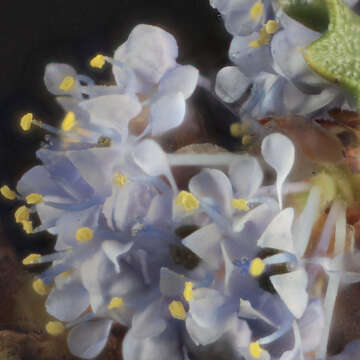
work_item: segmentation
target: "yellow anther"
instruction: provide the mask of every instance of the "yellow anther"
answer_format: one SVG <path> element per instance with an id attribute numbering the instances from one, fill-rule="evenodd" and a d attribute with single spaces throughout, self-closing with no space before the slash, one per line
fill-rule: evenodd
<path id="1" fill-rule="evenodd" d="M 193 283 L 191 282 L 185 282 L 185 286 L 184 290 L 183 295 L 186 301 L 188 302 L 192 299 L 193 295 Z"/>
<path id="2" fill-rule="evenodd" d="M 16 193 L 10 189 L 7 185 L 5 185 L 0 188 L 0 192 L 3 197 L 9 200 L 14 200 L 16 197 Z"/>
<path id="3" fill-rule="evenodd" d="M 242 144 L 243 145 L 245 146 L 251 144 L 253 137 L 250 135 L 244 135 L 241 140 Z"/>
<path id="4" fill-rule="evenodd" d="M 232 206 L 236 209 L 242 211 L 240 210 L 248 211 L 249 209 L 249 207 L 246 200 L 244 199 L 232 199 Z"/>
<path id="5" fill-rule="evenodd" d="M 66 91 L 66 92 L 71 90 L 74 87 L 75 83 L 75 79 L 71 76 L 66 76 L 61 83 L 59 87 L 60 90 Z"/>
<path id="6" fill-rule="evenodd" d="M 268 20 L 266 24 L 265 25 L 265 29 L 268 34 L 275 34 L 279 29 L 279 23 L 277 21 L 273 20 Z"/>
<path id="7" fill-rule="evenodd" d="M 23 259 L 22 263 L 24 264 L 22 265 L 29 265 L 36 264 L 37 262 L 41 257 L 41 255 L 36 253 L 33 253 L 27 256 L 27 257 Z"/>
<path id="8" fill-rule="evenodd" d="M 259 32 L 259 36 L 257 40 L 252 41 L 249 43 L 249 47 L 257 48 L 262 46 L 268 43 L 270 39 L 270 35 L 266 32 L 265 28 L 262 28 Z"/>
<path id="9" fill-rule="evenodd" d="M 46 328 L 47 333 L 53 336 L 58 336 L 62 334 L 65 330 L 65 328 L 62 322 L 58 321 L 51 321 L 47 323 L 45 328 Z"/>
<path id="10" fill-rule="evenodd" d="M 93 230 L 87 227 L 83 227 L 83 228 L 78 229 L 76 233 L 76 239 L 77 241 L 82 243 L 86 243 L 92 239 L 93 237 Z"/>
<path id="11" fill-rule="evenodd" d="M 66 278 L 72 274 L 73 270 L 69 269 L 69 270 L 63 272 L 58 275 L 59 278 Z"/>
<path id="12" fill-rule="evenodd" d="M 113 184 L 118 187 L 120 187 L 124 186 L 127 181 L 127 177 L 124 175 L 120 173 L 115 173 L 113 176 Z"/>
<path id="13" fill-rule="evenodd" d="M 33 231 L 33 226 L 32 221 L 26 220 L 22 221 L 21 223 L 23 227 L 23 229 L 27 234 L 31 234 Z"/>
<path id="14" fill-rule="evenodd" d="M 39 204 L 43 202 L 43 196 L 40 194 L 36 193 L 32 193 L 26 196 L 26 200 L 27 204 Z"/>
<path id="15" fill-rule="evenodd" d="M 98 54 L 90 60 L 90 66 L 92 67 L 101 69 L 104 66 L 105 62 L 105 58 L 102 54 Z"/>
<path id="16" fill-rule="evenodd" d="M 180 301 L 172 301 L 169 306 L 169 310 L 172 317 L 179 320 L 185 320 L 186 316 L 186 312 L 183 305 Z"/>
<path id="17" fill-rule="evenodd" d="M 26 131 L 30 130 L 33 119 L 33 115 L 32 113 L 28 113 L 23 116 L 22 117 L 20 121 L 20 125 L 23 130 Z"/>
<path id="18" fill-rule="evenodd" d="M 113 298 L 112 298 L 108 305 L 108 309 L 110 310 L 119 308 L 123 306 L 123 304 L 124 306 L 123 299 L 119 297 L 115 297 Z"/>
<path id="19" fill-rule="evenodd" d="M 265 264 L 262 259 L 258 258 L 256 258 L 251 261 L 249 269 L 249 272 L 251 276 L 256 277 L 260 276 L 264 271 L 265 269 Z"/>
<path id="20" fill-rule="evenodd" d="M 43 296 L 47 295 L 49 293 L 49 289 L 47 285 L 43 282 L 43 280 L 39 278 L 33 282 L 32 286 L 35 292 L 40 295 Z"/>
<path id="21" fill-rule="evenodd" d="M 66 132 L 71 131 L 74 127 L 76 123 L 76 118 L 74 112 L 68 112 L 63 120 L 63 121 L 61 125 L 62 130 Z"/>
<path id="22" fill-rule="evenodd" d="M 189 192 L 185 191 L 180 191 L 175 200 L 175 204 L 177 205 L 181 205 L 183 206 L 185 210 L 189 211 L 197 209 L 199 206 L 199 202 L 194 195 Z"/>
<path id="23" fill-rule="evenodd" d="M 264 8 L 264 4 L 258 1 L 252 6 L 249 13 L 250 13 L 250 17 L 254 20 L 256 20 L 262 15 Z"/>
<path id="24" fill-rule="evenodd" d="M 248 125 L 243 123 L 234 123 L 230 125 L 230 133 L 232 136 L 237 138 L 241 136 L 246 133 L 248 129 Z"/>
<path id="25" fill-rule="evenodd" d="M 249 346 L 249 351 L 252 357 L 256 359 L 259 359 L 261 356 L 262 351 L 263 351 L 259 344 L 256 342 L 251 342 Z"/>
<path id="26" fill-rule="evenodd" d="M 24 205 L 22 205 L 16 210 L 14 214 L 15 220 L 18 223 L 20 223 L 24 221 L 28 221 L 30 216 L 30 212 L 28 208 Z"/>

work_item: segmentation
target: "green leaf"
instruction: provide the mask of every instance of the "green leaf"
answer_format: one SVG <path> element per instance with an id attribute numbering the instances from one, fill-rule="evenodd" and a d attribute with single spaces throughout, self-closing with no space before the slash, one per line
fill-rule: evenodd
<path id="1" fill-rule="evenodd" d="M 353 94 L 357 102 L 358 110 L 360 110 L 360 17 L 352 11 L 340 0 L 324 0 L 326 2 L 329 14 L 329 23 L 327 32 L 320 38 L 311 44 L 305 49 L 304 54 L 305 60 L 312 69 L 327 80 L 341 85 L 352 94 Z"/>
<path id="2" fill-rule="evenodd" d="M 283 11 L 289 16 L 295 20 L 310 28 L 315 31 L 322 32 L 327 31 L 329 22 L 329 17 L 326 0 L 279 0 L 279 4 Z"/>

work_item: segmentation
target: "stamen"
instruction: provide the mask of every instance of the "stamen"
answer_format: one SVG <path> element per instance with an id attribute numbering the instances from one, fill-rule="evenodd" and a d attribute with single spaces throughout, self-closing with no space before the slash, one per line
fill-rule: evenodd
<path id="1" fill-rule="evenodd" d="M 71 76 L 66 76 L 61 83 L 59 87 L 59 89 L 65 91 L 65 92 L 69 91 L 74 87 L 75 83 L 75 79 Z"/>
<path id="2" fill-rule="evenodd" d="M 189 211 L 197 209 L 199 206 L 199 202 L 194 195 L 187 191 L 180 191 L 176 198 L 175 199 L 175 204 L 178 205 L 182 205 L 186 211 Z"/>
<path id="3" fill-rule="evenodd" d="M 265 264 L 262 259 L 258 258 L 256 258 L 251 261 L 249 269 L 249 272 L 251 276 L 256 277 L 260 276 L 264 271 L 265 269 Z"/>
<path id="4" fill-rule="evenodd" d="M 32 221 L 29 221 L 25 220 L 21 222 L 21 223 L 23 227 L 23 229 L 27 234 L 31 234 L 33 231 L 33 226 Z"/>
<path id="5" fill-rule="evenodd" d="M 249 207 L 246 200 L 242 199 L 232 199 L 232 206 L 236 209 L 242 211 L 240 210 L 248 211 L 249 209 Z"/>
<path id="6" fill-rule="evenodd" d="M 247 132 L 248 128 L 248 125 L 243 123 L 234 123 L 230 125 L 230 133 L 233 137 L 238 138 L 240 137 Z"/>
<path id="7" fill-rule="evenodd" d="M 124 306 L 123 299 L 119 297 L 115 297 L 113 298 L 112 298 L 108 305 L 108 309 L 110 310 L 119 308 L 123 306 L 123 304 Z"/>
<path id="8" fill-rule="evenodd" d="M 258 1 L 252 6 L 249 13 L 251 18 L 254 20 L 256 20 L 260 17 L 263 12 L 264 6 L 265 5 Z"/>
<path id="9" fill-rule="evenodd" d="M 47 295 L 49 293 L 49 289 L 47 285 L 45 284 L 43 280 L 39 278 L 33 282 L 32 286 L 35 292 L 40 295 L 43 296 Z"/>
<path id="10" fill-rule="evenodd" d="M 27 204 L 31 205 L 34 204 L 39 204 L 43 202 L 43 196 L 40 194 L 36 193 L 32 193 L 25 197 Z"/>
<path id="11" fill-rule="evenodd" d="M 118 187 L 121 187 L 125 185 L 127 181 L 127 177 L 124 175 L 120 173 L 115 173 L 113 176 L 113 184 Z"/>
<path id="12" fill-rule="evenodd" d="M 23 130 L 24 131 L 28 131 L 30 130 L 33 119 L 33 115 L 32 113 L 28 113 L 23 116 L 22 117 L 20 121 L 20 125 Z"/>
<path id="13" fill-rule="evenodd" d="M 62 130 L 66 132 L 71 131 L 74 127 L 76 123 L 76 118 L 74 112 L 68 112 L 65 117 L 63 121 L 61 126 Z"/>
<path id="14" fill-rule="evenodd" d="M 63 272 L 58 275 L 59 278 L 66 278 L 70 276 L 72 274 L 73 270 L 69 269 L 69 270 Z"/>
<path id="15" fill-rule="evenodd" d="M 261 356 L 262 351 L 263 351 L 259 344 L 256 342 L 251 342 L 249 346 L 249 351 L 252 357 L 256 359 L 259 359 Z"/>
<path id="16" fill-rule="evenodd" d="M 87 227 L 83 227 L 83 228 L 78 229 L 76 233 L 76 239 L 77 241 L 82 243 L 86 243 L 92 239 L 93 237 L 93 230 Z"/>
<path id="17" fill-rule="evenodd" d="M 16 193 L 10 189 L 7 185 L 5 185 L 0 188 L 0 192 L 3 197 L 9 200 L 14 200 L 16 197 Z"/>
<path id="18" fill-rule="evenodd" d="M 267 33 L 271 35 L 276 33 L 279 29 L 279 23 L 277 21 L 273 20 L 268 20 L 266 24 L 265 25 L 265 29 Z"/>
<path id="19" fill-rule="evenodd" d="M 270 39 L 270 36 L 265 29 L 266 28 L 262 28 L 259 32 L 259 36 L 257 40 L 252 41 L 249 43 L 249 47 L 257 48 L 262 46 L 268 43 Z"/>
<path id="20" fill-rule="evenodd" d="M 41 254 L 35 253 L 33 253 L 27 256 L 27 257 L 23 259 L 22 263 L 24 264 L 22 265 L 28 265 L 37 264 L 39 259 L 41 258 Z"/>
<path id="21" fill-rule="evenodd" d="M 15 212 L 14 215 L 16 223 L 21 223 L 24 221 L 28 221 L 30 216 L 30 211 L 25 205 L 21 205 Z"/>
<path id="22" fill-rule="evenodd" d="M 192 298 L 194 294 L 193 293 L 193 283 L 191 282 L 185 282 L 185 286 L 184 290 L 183 295 L 186 301 L 189 302 Z"/>
<path id="23" fill-rule="evenodd" d="M 186 312 L 183 305 L 180 301 L 172 301 L 169 306 L 169 310 L 171 314 L 172 317 L 179 320 L 185 320 L 186 318 Z"/>
<path id="24" fill-rule="evenodd" d="M 243 145 L 245 146 L 250 145 L 253 139 L 253 136 L 249 135 L 244 135 L 241 140 L 242 144 Z"/>
<path id="25" fill-rule="evenodd" d="M 98 54 L 90 60 L 90 66 L 96 68 L 100 69 L 104 66 L 105 62 L 105 58 L 102 54 Z"/>
<path id="26" fill-rule="evenodd" d="M 62 322 L 58 321 L 51 321 L 46 324 L 46 330 L 50 335 L 54 336 L 58 336 L 62 334 L 65 330 L 65 328 Z"/>

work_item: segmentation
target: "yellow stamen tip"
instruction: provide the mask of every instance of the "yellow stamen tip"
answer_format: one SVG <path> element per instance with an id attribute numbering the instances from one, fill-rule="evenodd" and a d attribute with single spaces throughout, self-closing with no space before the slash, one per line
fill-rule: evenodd
<path id="1" fill-rule="evenodd" d="M 243 145 L 246 145 L 244 146 L 251 144 L 253 137 L 250 135 L 245 135 L 241 138 L 243 139 L 241 140 Z"/>
<path id="2" fill-rule="evenodd" d="M 29 265 L 36 264 L 37 262 L 41 257 L 41 255 L 36 253 L 33 253 L 27 256 L 27 257 L 23 259 L 22 263 L 24 264 L 22 265 Z"/>
<path id="3" fill-rule="evenodd" d="M 262 14 L 264 9 L 264 4 L 258 1 L 251 7 L 250 12 L 250 16 L 253 20 L 257 20 Z"/>
<path id="4" fill-rule="evenodd" d="M 127 177 L 124 175 L 120 173 L 115 173 L 113 176 L 113 184 L 118 187 L 121 187 L 125 185 L 127 181 Z"/>
<path id="5" fill-rule="evenodd" d="M 61 126 L 62 130 L 66 132 L 71 131 L 74 127 L 76 123 L 76 118 L 74 112 L 68 112 L 65 117 L 63 121 Z"/>
<path id="6" fill-rule="evenodd" d="M 275 34 L 279 29 L 279 23 L 277 21 L 273 20 L 268 20 L 266 24 L 265 25 L 265 29 L 268 34 Z"/>
<path id="7" fill-rule="evenodd" d="M 43 202 L 43 196 L 40 194 L 36 193 L 32 193 L 27 196 L 26 195 L 26 200 L 27 204 L 39 204 Z"/>
<path id="8" fill-rule="evenodd" d="M 197 209 L 199 206 L 199 202 L 194 195 L 189 192 L 185 191 L 180 191 L 175 200 L 175 204 L 178 205 L 182 205 L 186 211 L 189 211 Z"/>
<path id="9" fill-rule="evenodd" d="M 93 230 L 87 227 L 83 227 L 83 228 L 78 229 L 76 233 L 76 239 L 77 241 L 82 243 L 86 243 L 92 239 L 93 237 Z"/>
<path id="10" fill-rule="evenodd" d="M 246 200 L 242 199 L 232 199 L 232 206 L 236 209 L 242 211 L 240 210 L 248 211 L 249 209 L 249 207 Z"/>
<path id="11" fill-rule="evenodd" d="M 172 317 L 179 320 L 185 320 L 186 316 L 186 312 L 183 305 L 180 301 L 172 301 L 169 306 L 169 310 Z"/>
<path id="12" fill-rule="evenodd" d="M 265 264 L 262 259 L 258 258 L 256 258 L 252 260 L 250 264 L 249 272 L 251 276 L 256 277 L 260 276 L 264 271 L 265 269 Z"/>
<path id="13" fill-rule="evenodd" d="M 33 115 L 32 113 L 28 113 L 23 116 L 22 117 L 20 121 L 20 125 L 23 131 L 27 131 L 30 130 L 33 119 Z"/>
<path id="14" fill-rule="evenodd" d="M 193 283 L 191 282 L 185 282 L 185 286 L 184 290 L 183 295 L 186 301 L 188 302 L 192 299 L 193 295 Z"/>
<path id="15" fill-rule="evenodd" d="M 251 41 L 249 44 L 249 47 L 255 48 L 259 48 L 261 45 L 262 47 L 262 45 L 259 40 L 253 40 L 255 41 Z"/>
<path id="16" fill-rule="evenodd" d="M 123 299 L 119 297 L 115 297 L 113 298 L 112 298 L 108 305 L 108 309 L 110 310 L 119 308 L 123 306 L 123 304 L 124 306 Z"/>
<path id="17" fill-rule="evenodd" d="M 33 226 L 32 221 L 24 220 L 25 221 L 21 221 L 22 227 L 23 225 L 23 229 L 27 234 L 31 234 L 33 231 Z"/>
<path id="18" fill-rule="evenodd" d="M 58 275 L 59 278 L 66 278 L 72 274 L 73 270 L 69 269 L 69 270 L 63 272 Z"/>
<path id="19" fill-rule="evenodd" d="M 104 66 L 105 62 L 105 57 L 101 54 L 99 54 L 90 60 L 90 66 L 92 67 L 101 69 Z"/>
<path id="20" fill-rule="evenodd" d="M 9 200 L 14 200 L 16 197 L 16 193 L 10 189 L 7 185 L 5 185 L 0 188 L 0 192 L 3 197 Z"/>
<path id="21" fill-rule="evenodd" d="M 20 223 L 24 221 L 28 221 L 30 216 L 30 212 L 28 208 L 24 205 L 22 205 L 16 210 L 14 214 L 15 220 L 18 223 Z"/>
<path id="22" fill-rule="evenodd" d="M 35 292 L 40 295 L 43 296 L 47 295 L 49 293 L 49 289 L 47 285 L 44 283 L 42 279 L 38 279 L 33 282 L 32 286 Z"/>
<path id="23" fill-rule="evenodd" d="M 65 330 L 65 328 L 62 322 L 58 321 L 51 321 L 47 323 L 45 328 L 46 328 L 47 333 L 53 336 L 58 336 L 62 334 Z"/>
<path id="24" fill-rule="evenodd" d="M 62 90 L 66 92 L 71 90 L 75 85 L 75 79 L 71 76 L 66 76 L 61 83 L 59 87 L 60 90 Z"/>
<path id="25" fill-rule="evenodd" d="M 249 346 L 249 351 L 252 357 L 256 358 L 254 359 L 259 359 L 261 356 L 262 351 L 263 351 L 259 344 L 256 342 L 251 342 Z"/>
<path id="26" fill-rule="evenodd" d="M 230 125 L 230 133 L 233 137 L 237 138 L 243 135 L 248 130 L 248 126 L 246 124 L 242 123 L 234 123 Z"/>

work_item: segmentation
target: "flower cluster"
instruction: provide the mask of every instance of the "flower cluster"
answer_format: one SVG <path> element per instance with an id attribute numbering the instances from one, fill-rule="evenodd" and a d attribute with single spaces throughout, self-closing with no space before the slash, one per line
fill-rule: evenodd
<path id="1" fill-rule="evenodd" d="M 321 34 L 310 29 L 286 15 L 276 2 L 265 0 L 250 0 L 246 1 L 228 0 L 210 0 L 210 4 L 220 12 L 223 18 L 226 29 L 233 37 L 229 50 L 229 59 L 236 66 L 228 66 L 218 71 L 215 88 L 216 93 L 225 103 L 234 103 L 240 100 L 239 113 L 242 118 L 252 118 L 259 119 L 269 116 L 301 115 L 305 116 L 326 114 L 328 110 L 333 108 L 356 109 L 355 102 L 336 86 L 317 75 L 307 64 L 304 57 L 305 48 L 319 38 Z M 348 4 L 354 6 L 356 2 L 350 0 Z"/>
<path id="2" fill-rule="evenodd" d="M 32 126 L 39 126 L 49 133 L 37 156 L 42 163 L 24 174 L 14 191 L 4 185 L 0 190 L 3 197 L 23 203 L 15 212 L 15 219 L 28 234 L 47 231 L 56 236 L 55 252 L 49 255 L 29 254 L 23 261 L 23 265 L 52 264 L 33 281 L 33 288 L 39 295 L 46 296 L 46 310 L 55 319 L 46 325 L 46 331 L 55 337 L 66 332 L 68 347 L 73 354 L 84 359 L 96 358 L 105 347 L 114 321 L 129 328 L 123 342 L 123 359 L 128 360 L 200 360 L 214 356 L 218 359 L 331 360 L 354 358 L 360 354 L 359 341 L 351 342 L 340 356 L 328 357 L 327 347 L 334 304 L 340 285 L 358 282 L 360 278 L 346 217 L 346 208 L 355 198 L 350 188 L 351 176 L 338 169 L 324 171 L 308 179 L 291 172 L 298 152 L 291 139 L 276 131 L 262 137 L 259 152 L 251 154 L 219 152 L 214 154 L 166 153 L 157 141 L 165 132 L 173 131 L 183 123 L 186 112 L 186 100 L 194 93 L 200 74 L 194 66 L 177 64 L 178 48 L 173 36 L 160 28 L 148 25 L 137 25 L 111 58 L 100 54 L 91 59 L 90 66 L 101 69 L 108 62 L 112 67 L 115 85 L 99 87 L 87 76 L 79 74 L 68 64 L 49 64 L 45 70 L 44 83 L 66 112 L 59 129 L 43 123 L 30 112 L 21 118 L 20 127 L 29 132 Z M 331 104 L 344 102 L 342 93 L 321 81 L 299 59 L 293 34 L 299 31 L 296 41 L 307 42 L 316 35 L 274 9 L 271 2 L 218 1 L 211 2 L 223 14 L 228 31 L 235 35 L 230 51 L 237 66 L 225 68 L 217 75 L 216 92 L 224 101 L 233 102 L 240 98 L 252 82 L 253 88 L 242 109 L 253 117 L 296 113 L 309 114 Z M 181 188 L 174 167 L 194 166 L 199 170 Z M 315 289 L 327 281 L 325 296 Z"/>

